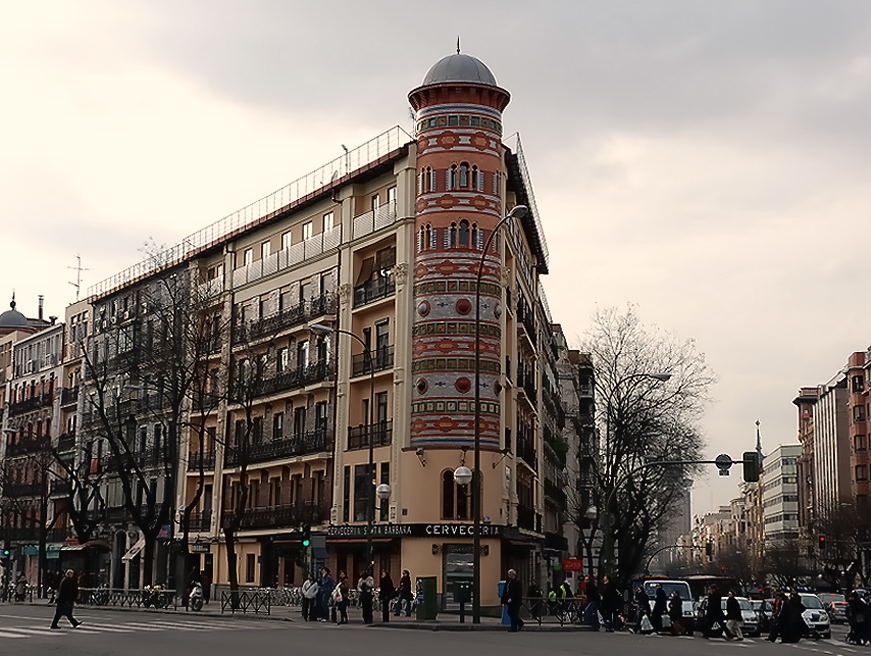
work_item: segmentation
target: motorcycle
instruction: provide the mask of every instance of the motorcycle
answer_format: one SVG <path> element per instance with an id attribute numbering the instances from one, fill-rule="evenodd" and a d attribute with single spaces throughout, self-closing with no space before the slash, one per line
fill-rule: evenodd
<path id="1" fill-rule="evenodd" d="M 188 607 L 194 611 L 201 611 L 204 603 L 204 597 L 203 588 L 200 582 L 194 582 L 188 599 Z"/>

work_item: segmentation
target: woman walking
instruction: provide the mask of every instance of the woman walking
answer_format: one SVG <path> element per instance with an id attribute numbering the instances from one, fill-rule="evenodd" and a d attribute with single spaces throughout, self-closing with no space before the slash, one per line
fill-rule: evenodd
<path id="1" fill-rule="evenodd" d="M 338 572 L 338 581 L 332 593 L 332 600 L 334 604 L 336 624 L 339 625 L 348 623 L 348 618 L 347 609 L 349 601 L 349 587 L 347 583 L 347 575 L 343 572 Z"/>
<path id="2" fill-rule="evenodd" d="M 362 620 L 364 624 L 369 624 L 373 623 L 373 598 L 374 580 L 369 571 L 365 569 L 358 580 L 357 588 L 360 594 L 360 600 L 362 611 Z"/>
<path id="3" fill-rule="evenodd" d="M 382 614 L 382 622 L 386 623 L 389 622 L 390 610 L 390 604 L 395 594 L 395 588 L 389 572 L 382 569 L 379 585 L 379 591 Z"/>
<path id="4" fill-rule="evenodd" d="M 61 617 L 66 617 L 72 626 L 77 629 L 82 623 L 73 617 L 74 604 L 78 596 L 79 589 L 75 574 L 72 569 L 68 569 L 59 587 L 57 597 L 57 607 L 54 619 L 51 625 L 50 629 L 59 629 L 58 623 Z"/>
<path id="5" fill-rule="evenodd" d="M 668 602 L 668 615 L 671 621 L 671 634 L 674 636 L 680 636 L 685 634 L 685 629 L 683 625 L 683 602 L 678 591 L 674 590 Z"/>
<path id="6" fill-rule="evenodd" d="M 397 605 L 395 614 L 398 618 L 400 614 L 404 604 L 406 608 L 405 612 L 406 617 L 410 617 L 413 597 L 412 593 L 410 572 L 407 569 L 402 571 L 402 573 L 399 584 L 399 602 Z"/>

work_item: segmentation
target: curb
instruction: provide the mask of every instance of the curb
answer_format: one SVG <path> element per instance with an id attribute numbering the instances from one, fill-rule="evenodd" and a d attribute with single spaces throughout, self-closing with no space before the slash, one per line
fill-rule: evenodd
<path id="1" fill-rule="evenodd" d="M 368 627 L 373 628 L 402 629 L 409 630 L 462 632 L 469 631 L 508 632 L 507 626 L 500 624 L 486 624 L 458 623 L 454 624 L 434 623 L 402 622 L 404 623 L 374 623 Z M 592 631 L 589 627 L 579 626 L 535 625 L 527 623 L 522 632 L 549 633 L 583 632 Z"/>
<path id="2" fill-rule="evenodd" d="M 161 609 L 115 606 L 98 606 L 81 604 L 76 606 L 76 610 L 104 612 L 132 612 L 191 617 L 202 617 L 231 620 L 238 619 L 252 619 L 268 621 L 294 622 L 293 618 L 274 615 L 235 613 L 224 614 L 217 612 L 185 611 L 183 607 L 179 609 Z M 30 602 L 25 605 L 40 607 L 53 607 L 54 605 L 34 602 Z"/>

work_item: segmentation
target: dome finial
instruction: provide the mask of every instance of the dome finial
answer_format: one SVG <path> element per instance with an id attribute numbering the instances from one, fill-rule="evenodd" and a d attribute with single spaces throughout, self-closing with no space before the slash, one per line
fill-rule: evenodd
<path id="1" fill-rule="evenodd" d="M 460 37 L 458 34 L 457 43 L 457 54 L 460 54 Z"/>
<path id="2" fill-rule="evenodd" d="M 14 310 L 16 306 L 15 295 L 15 290 L 13 290 L 12 298 L 10 303 L 10 307 L 13 311 Z"/>

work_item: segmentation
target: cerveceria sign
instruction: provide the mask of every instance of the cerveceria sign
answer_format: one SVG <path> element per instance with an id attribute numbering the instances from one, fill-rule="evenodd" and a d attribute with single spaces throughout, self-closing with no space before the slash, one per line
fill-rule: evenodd
<path id="1" fill-rule="evenodd" d="M 388 537 L 411 537 L 470 538 L 474 536 L 474 526 L 470 524 L 440 523 L 431 524 L 417 523 L 407 524 L 373 524 L 372 529 L 372 536 L 381 538 Z M 339 525 L 329 527 L 327 534 L 331 537 L 368 537 L 367 525 Z M 480 537 L 501 537 L 504 526 L 485 524 L 480 527 Z"/>

